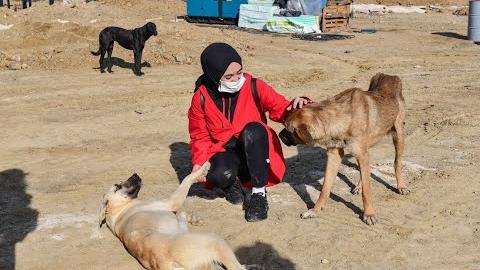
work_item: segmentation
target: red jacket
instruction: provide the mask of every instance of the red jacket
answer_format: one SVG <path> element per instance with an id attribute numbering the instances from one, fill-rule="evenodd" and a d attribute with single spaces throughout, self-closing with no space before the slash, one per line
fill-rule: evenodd
<path id="1" fill-rule="evenodd" d="M 191 105 L 188 112 L 189 124 L 189 131 L 191 140 L 190 144 L 192 160 L 192 164 L 196 165 L 200 165 L 209 160 L 215 153 L 224 152 L 223 145 L 230 140 L 232 136 L 239 137 L 246 124 L 254 121 L 263 124 L 250 89 L 251 81 L 251 75 L 244 73 L 246 80 L 239 93 L 232 124 L 217 107 L 207 91 L 204 85 L 200 86 L 193 96 Z M 287 113 L 286 109 L 290 102 L 283 96 L 279 94 L 271 87 L 261 80 L 257 79 L 257 90 L 260 102 L 263 110 L 269 113 L 269 118 L 274 121 L 283 123 Z M 274 130 L 268 126 L 264 125 L 268 131 L 269 147 L 269 156 L 268 187 L 281 182 L 285 171 L 285 162 L 280 142 Z M 204 97 L 204 103 L 205 113 L 202 109 L 200 98 L 200 92 Z"/>

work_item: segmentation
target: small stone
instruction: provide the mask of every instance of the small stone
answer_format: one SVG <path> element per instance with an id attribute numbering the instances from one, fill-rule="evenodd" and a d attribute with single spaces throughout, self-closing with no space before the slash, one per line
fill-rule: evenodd
<path id="1" fill-rule="evenodd" d="M 8 64 L 8 68 L 11 70 L 20 70 L 22 67 L 21 63 L 16 61 L 14 62 L 12 62 Z"/>
<path id="2" fill-rule="evenodd" d="M 418 68 L 416 69 L 423 67 L 419 65 L 415 65 L 414 68 Z"/>
<path id="3" fill-rule="evenodd" d="M 64 236 L 61 234 L 53 234 L 52 233 L 51 238 L 55 240 L 60 241 L 64 240 Z"/>
<path id="4" fill-rule="evenodd" d="M 323 264 L 327 264 L 330 262 L 326 259 L 321 259 L 321 263 Z"/>
<path id="5" fill-rule="evenodd" d="M 183 52 L 176 54 L 175 57 L 176 62 L 183 63 L 187 61 L 188 59 L 187 55 Z"/>
<path id="6" fill-rule="evenodd" d="M 21 66 L 21 69 L 27 69 L 28 67 L 29 66 L 25 63 L 24 62 Z"/>
<path id="7" fill-rule="evenodd" d="M 7 57 L 7 60 L 11 61 L 20 62 L 21 60 L 20 56 L 18 55 L 13 55 L 15 56 L 11 56 Z"/>
<path id="8" fill-rule="evenodd" d="M 75 8 L 76 6 L 76 2 L 73 0 L 63 0 L 63 5 L 64 5 L 71 8 Z"/>

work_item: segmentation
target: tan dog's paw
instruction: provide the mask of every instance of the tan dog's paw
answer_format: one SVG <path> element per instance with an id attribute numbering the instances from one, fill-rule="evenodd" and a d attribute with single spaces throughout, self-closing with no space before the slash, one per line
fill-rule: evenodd
<path id="1" fill-rule="evenodd" d="M 352 194 L 357 195 L 361 194 L 362 190 L 362 189 L 361 185 L 358 185 L 354 187 L 351 191 Z"/>
<path id="2" fill-rule="evenodd" d="M 306 211 L 301 214 L 300 217 L 303 219 L 307 219 L 316 218 L 318 215 L 317 211 L 313 210 L 314 209 L 310 209 Z"/>
<path id="3" fill-rule="evenodd" d="M 363 222 L 364 222 L 368 225 L 375 225 L 378 221 L 375 216 L 375 214 L 369 215 L 365 215 L 364 213 L 363 218 Z"/>
<path id="4" fill-rule="evenodd" d="M 397 192 L 402 195 L 408 195 L 411 191 L 406 187 L 399 187 L 398 189 L 397 187 Z"/>
<path id="5" fill-rule="evenodd" d="M 206 176 L 207 175 L 209 171 L 211 166 L 210 161 L 209 163 L 208 161 L 204 163 L 201 168 L 202 172 L 202 176 Z"/>
<path id="6" fill-rule="evenodd" d="M 190 224 L 194 226 L 200 226 L 204 225 L 205 222 L 200 218 L 192 214 L 190 214 L 189 216 L 188 214 L 188 219 L 187 219 L 189 223 Z"/>

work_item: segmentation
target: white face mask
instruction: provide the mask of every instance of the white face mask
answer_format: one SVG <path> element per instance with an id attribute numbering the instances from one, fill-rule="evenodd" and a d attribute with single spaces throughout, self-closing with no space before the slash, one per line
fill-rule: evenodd
<path id="1" fill-rule="evenodd" d="M 242 87 L 246 79 L 242 74 L 242 76 L 238 81 L 234 82 L 228 82 L 220 81 L 220 85 L 218 89 L 220 92 L 229 93 L 235 93 L 239 91 Z"/>

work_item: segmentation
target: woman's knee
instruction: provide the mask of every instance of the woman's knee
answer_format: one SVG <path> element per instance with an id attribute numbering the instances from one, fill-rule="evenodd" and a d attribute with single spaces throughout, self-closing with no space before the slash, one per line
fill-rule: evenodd
<path id="1" fill-rule="evenodd" d="M 249 122 L 245 127 L 242 133 L 242 140 L 246 143 L 253 142 L 257 142 L 263 140 L 267 141 L 268 137 L 268 134 L 266 129 L 265 126 L 258 122 Z"/>
<path id="2" fill-rule="evenodd" d="M 224 189 L 232 184 L 235 178 L 237 173 L 235 169 L 234 164 L 229 164 L 231 163 L 225 156 L 221 155 L 216 155 L 210 161 L 211 167 L 207 175 L 208 181 L 216 187 Z"/>

